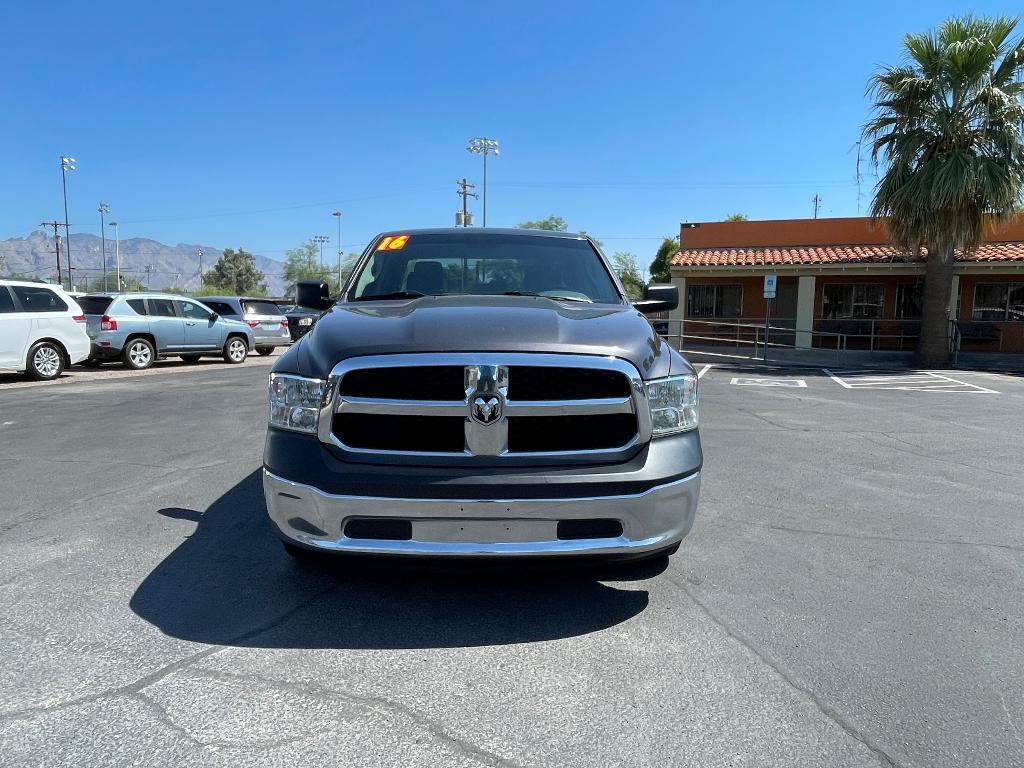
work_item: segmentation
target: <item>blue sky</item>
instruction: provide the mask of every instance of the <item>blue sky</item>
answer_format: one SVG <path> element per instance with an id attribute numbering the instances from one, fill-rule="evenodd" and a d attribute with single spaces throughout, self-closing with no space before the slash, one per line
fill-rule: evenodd
<path id="1" fill-rule="evenodd" d="M 99 233 L 97 202 L 105 200 L 121 223 L 121 236 L 246 248 L 275 258 L 315 233 L 337 237 L 332 209 L 344 210 L 344 243 L 354 250 L 383 228 L 450 225 L 457 207 L 456 178 L 480 183 L 480 160 L 464 151 L 469 136 L 490 135 L 501 141 L 501 156 L 489 163 L 488 224 L 503 227 L 555 213 L 604 240 L 607 251 L 629 250 L 646 265 L 663 236 L 677 234 L 679 222 L 716 220 L 738 211 L 754 218 L 810 217 L 815 193 L 823 199 L 822 216 L 846 216 L 865 211 L 872 190 L 870 177 L 857 195 L 854 145 L 868 110 L 864 83 L 880 63 L 897 63 L 902 33 L 927 29 L 953 13 L 1012 13 L 1008 3 L 899 2 L 817 3 L 546 2 L 464 3 L 391 2 L 9 4 L 5 14 L 0 121 L 0 238 L 30 233 L 43 218 L 63 217 L 58 154 L 75 155 L 79 169 L 69 177 L 72 230 Z"/>

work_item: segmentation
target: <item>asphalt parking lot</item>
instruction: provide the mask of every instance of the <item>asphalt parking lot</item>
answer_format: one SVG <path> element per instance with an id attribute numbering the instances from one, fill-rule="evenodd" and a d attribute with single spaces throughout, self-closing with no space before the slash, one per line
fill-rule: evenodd
<path id="1" fill-rule="evenodd" d="M 241 366 L 210 364 L 175 375 L 78 374 L 53 385 L 0 385 L 0 765 L 5 766 L 683 766 L 1018 766 L 1024 763 L 1024 377 L 968 373 L 758 369 L 700 366 L 705 467 L 697 526 L 669 564 L 551 573 L 395 570 L 361 567 L 300 569 L 285 556 L 266 522 L 259 482 L 267 367 L 258 359 Z"/>

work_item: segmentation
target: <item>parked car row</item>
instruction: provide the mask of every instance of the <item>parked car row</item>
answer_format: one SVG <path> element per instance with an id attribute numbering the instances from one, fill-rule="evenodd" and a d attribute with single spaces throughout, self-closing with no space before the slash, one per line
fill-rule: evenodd
<path id="1" fill-rule="evenodd" d="M 0 370 L 22 372 L 37 380 L 55 379 L 69 366 L 81 363 L 94 366 L 113 361 L 135 370 L 149 368 L 157 359 L 175 356 L 192 363 L 204 356 L 216 355 L 233 364 L 243 363 L 252 349 L 269 356 L 274 348 L 292 343 L 288 317 L 275 303 L 259 298 L 222 296 L 200 298 L 153 292 L 87 294 L 75 298 L 56 285 L 0 279 Z"/>

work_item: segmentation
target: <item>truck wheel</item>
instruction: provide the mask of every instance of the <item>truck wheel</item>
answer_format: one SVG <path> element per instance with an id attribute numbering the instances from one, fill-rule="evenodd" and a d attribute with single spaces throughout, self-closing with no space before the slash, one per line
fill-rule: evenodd
<path id="1" fill-rule="evenodd" d="M 65 366 L 63 349 L 56 342 L 44 341 L 31 346 L 27 358 L 26 374 L 33 379 L 43 381 L 57 379 L 63 371 Z"/>
<path id="2" fill-rule="evenodd" d="M 135 370 L 142 370 L 151 367 L 155 360 L 156 354 L 153 344 L 145 338 L 137 337 L 128 341 L 123 350 L 121 355 L 123 364 L 128 368 Z"/>
<path id="3" fill-rule="evenodd" d="M 273 353 L 274 347 L 260 346 L 256 348 L 257 353 L 262 356 L 267 356 Z"/>
<path id="4" fill-rule="evenodd" d="M 248 347 L 244 339 L 238 336 L 233 336 L 228 338 L 223 350 L 223 357 L 225 361 L 231 364 L 238 364 L 244 362 L 248 354 Z"/>

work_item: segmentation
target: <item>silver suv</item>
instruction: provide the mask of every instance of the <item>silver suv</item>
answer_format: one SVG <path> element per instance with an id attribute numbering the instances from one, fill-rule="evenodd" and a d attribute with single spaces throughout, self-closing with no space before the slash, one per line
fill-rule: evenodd
<path id="1" fill-rule="evenodd" d="M 94 364 L 118 360 L 131 369 L 149 368 L 157 358 L 176 355 L 186 362 L 196 362 L 202 355 L 219 354 L 229 363 L 242 363 L 255 344 L 255 339 L 251 328 L 243 322 L 224 318 L 197 300 L 172 294 L 150 293 L 130 293 L 126 294 L 95 294 L 82 297 L 78 300 L 86 316 L 86 329 L 91 342 L 90 361 Z"/>
<path id="2" fill-rule="evenodd" d="M 243 321 L 252 329 L 255 339 L 255 350 L 262 355 L 270 355 L 275 347 L 289 345 L 292 340 L 289 330 L 289 320 L 278 305 L 266 299 L 241 296 L 204 296 L 196 298 L 224 317 Z"/>

